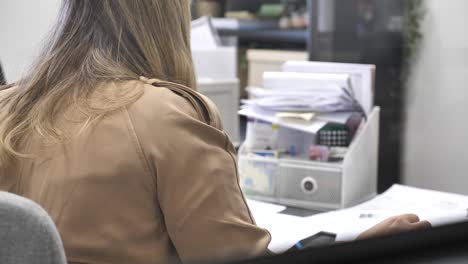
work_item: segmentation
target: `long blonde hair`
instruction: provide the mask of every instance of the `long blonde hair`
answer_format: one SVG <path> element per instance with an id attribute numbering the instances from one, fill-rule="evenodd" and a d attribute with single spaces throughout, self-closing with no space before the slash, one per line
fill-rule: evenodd
<path id="1" fill-rule="evenodd" d="M 0 99 L 0 162 L 5 162 L 11 158 L 23 156 L 18 150 L 19 145 L 32 131 L 36 131 L 42 136 L 60 140 L 63 136 L 55 121 L 65 107 L 79 107 L 86 115 L 89 121 L 98 119 L 111 111 L 118 109 L 135 101 L 141 96 L 141 91 L 131 92 L 104 108 L 100 109 L 93 108 L 87 100 L 100 83 L 109 81 L 114 82 L 137 79 L 142 76 L 178 83 L 195 88 L 195 79 L 190 49 L 190 0 L 64 0 L 57 25 L 48 44 L 39 59 L 34 65 L 30 74 L 16 84 L 14 88 Z"/>

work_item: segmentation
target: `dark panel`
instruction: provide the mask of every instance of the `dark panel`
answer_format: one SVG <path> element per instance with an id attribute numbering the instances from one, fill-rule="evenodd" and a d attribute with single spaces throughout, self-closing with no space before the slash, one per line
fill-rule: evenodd
<path id="1" fill-rule="evenodd" d="M 401 80 L 402 70 L 402 50 L 403 44 L 401 31 L 389 29 L 389 25 L 392 18 L 402 15 L 401 0 L 351 0 L 349 1 L 337 1 L 335 21 L 336 28 L 334 39 L 334 61 L 376 64 L 377 69 L 375 84 L 376 91 L 375 98 L 375 104 L 381 107 L 381 117 L 379 151 L 379 171 L 378 188 L 381 193 L 393 184 L 400 182 L 402 129 L 403 94 L 402 90 L 403 84 Z M 372 15 L 364 17 L 367 9 Z"/>
<path id="2" fill-rule="evenodd" d="M 278 0 L 227 0 L 226 3 L 226 10 L 238 11 L 239 10 L 247 10 L 255 13 L 263 3 L 279 3 L 282 1 Z"/>

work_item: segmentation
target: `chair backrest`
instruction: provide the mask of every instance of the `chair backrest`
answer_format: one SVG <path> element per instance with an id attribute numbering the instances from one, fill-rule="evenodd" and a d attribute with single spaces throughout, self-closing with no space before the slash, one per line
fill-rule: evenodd
<path id="1" fill-rule="evenodd" d="M 28 263 L 49 264 L 66 264 L 66 259 L 62 242 L 58 232 L 52 220 L 46 212 L 38 205 L 32 201 L 10 193 L 0 192 L 0 264 Z"/>

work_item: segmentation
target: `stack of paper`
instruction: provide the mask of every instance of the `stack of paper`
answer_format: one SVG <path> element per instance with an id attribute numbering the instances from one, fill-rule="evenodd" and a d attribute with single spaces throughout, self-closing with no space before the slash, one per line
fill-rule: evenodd
<path id="1" fill-rule="evenodd" d="M 350 76 L 346 74 L 308 73 L 280 72 L 265 72 L 263 76 L 264 88 L 256 88 L 252 87 L 247 89 L 251 99 L 243 101 L 245 108 L 255 106 L 266 110 L 280 112 L 309 112 L 324 113 L 350 111 L 360 111 L 359 105 L 353 97 L 353 92 L 350 81 Z"/>
<path id="2" fill-rule="evenodd" d="M 249 100 L 242 100 L 243 106 L 238 114 L 258 119 L 301 131 L 315 134 L 329 122 L 343 124 L 347 122 L 350 116 L 357 112 L 365 114 L 360 102 L 354 97 L 354 91 L 349 74 L 325 73 L 265 72 L 263 76 L 264 88 L 251 87 L 246 90 L 249 92 Z M 300 118 L 277 118 L 283 113 L 298 113 L 307 113 L 312 114 L 313 118 L 309 120 L 305 120 Z"/>
<path id="3" fill-rule="evenodd" d="M 311 121 L 306 121 L 299 119 L 283 119 L 276 116 L 276 112 L 266 111 L 252 107 L 253 108 L 245 108 L 239 111 L 238 114 L 261 120 L 271 123 L 280 125 L 280 126 L 297 130 L 313 134 L 315 134 L 327 124 L 329 118 L 338 121 L 343 121 L 348 119 L 345 113 L 341 118 L 337 118 L 333 116 L 327 118 L 327 116 L 323 119 L 317 117 Z"/>
<path id="4" fill-rule="evenodd" d="M 411 213 L 418 215 L 420 219 L 429 221 L 433 226 L 437 226 L 447 224 L 463 221 L 467 221 L 468 200 L 467 196 L 428 190 L 399 185 L 394 185 L 384 193 L 369 201 L 349 209 L 323 214 L 321 221 L 332 221 L 338 225 L 337 218 L 341 219 L 339 225 L 325 227 L 337 234 L 337 241 L 347 241 L 355 239 L 360 233 L 380 222 L 392 216 Z"/>
<path id="5" fill-rule="evenodd" d="M 283 253 L 294 245 L 299 241 L 320 232 L 320 228 L 317 226 L 311 226 L 304 218 L 290 215 L 283 214 L 279 213 L 287 207 L 251 200 L 246 200 L 255 220 L 257 225 L 268 230 L 271 235 L 271 240 L 268 249 L 275 253 Z"/>
<path id="6" fill-rule="evenodd" d="M 202 17 L 191 22 L 191 40 L 192 56 L 196 74 L 198 80 L 208 81 L 217 80 L 232 80 L 237 78 L 237 51 L 236 47 L 227 47 L 222 45 L 220 38 L 216 30 L 212 25 L 212 20 L 208 17 Z"/>
<path id="7" fill-rule="evenodd" d="M 418 215 L 420 219 L 429 221 L 433 227 L 457 222 L 468 221 L 468 196 L 421 189 L 400 185 L 394 185 L 389 190 L 373 199 L 351 208 L 313 215 L 308 217 L 301 217 L 281 214 L 284 207 L 255 201 L 248 201 L 249 206 L 258 225 L 269 230 L 272 236 L 272 240 L 268 248 L 276 253 L 282 253 L 299 241 L 322 231 L 333 233 L 337 235 L 336 241 L 352 241 L 362 232 L 384 220 L 392 216 L 411 213 Z"/>
<path id="8" fill-rule="evenodd" d="M 212 25 L 211 18 L 209 17 L 202 17 L 191 22 L 191 49 L 214 49 L 220 47 L 221 45 L 218 34 Z"/>
<path id="9" fill-rule="evenodd" d="M 288 89 L 292 91 L 303 91 L 328 93 L 333 92 L 342 92 L 342 88 L 351 90 L 350 76 L 347 74 L 321 73 L 305 72 L 264 72 L 263 77 L 263 88 L 268 89 Z"/>
<path id="10" fill-rule="evenodd" d="M 370 114 L 373 106 L 374 88 L 375 65 L 367 64 L 336 63 L 326 62 L 293 61 L 292 61 L 288 61 L 283 65 L 282 70 L 286 72 L 313 73 L 325 73 L 346 74 L 350 76 L 350 80 L 353 91 L 353 95 L 362 106 L 366 114 Z"/>
<path id="11" fill-rule="evenodd" d="M 270 90 L 259 88 L 248 88 L 247 90 L 253 99 L 243 100 L 244 108 L 255 106 L 268 111 L 283 112 L 304 112 L 327 113 L 341 112 L 346 111 L 350 112 L 354 111 L 358 112 L 360 110 L 350 95 L 342 88 L 336 87 L 330 87 L 329 91 L 313 90 L 301 90 L 288 87 L 287 88 Z"/>

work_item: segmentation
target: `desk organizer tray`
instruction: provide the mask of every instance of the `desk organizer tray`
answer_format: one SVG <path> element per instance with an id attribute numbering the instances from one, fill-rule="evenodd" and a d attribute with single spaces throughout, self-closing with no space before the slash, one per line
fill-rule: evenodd
<path id="1" fill-rule="evenodd" d="M 258 200 L 277 203 L 284 205 L 322 211 L 345 208 L 359 203 L 375 196 L 377 192 L 378 142 L 379 132 L 379 121 L 380 107 L 374 107 L 367 120 L 358 131 L 353 139 L 343 160 L 339 162 L 322 162 L 309 160 L 305 157 L 264 157 L 250 154 L 241 146 L 238 156 L 238 166 L 242 190 L 247 197 Z"/>

